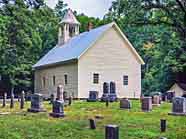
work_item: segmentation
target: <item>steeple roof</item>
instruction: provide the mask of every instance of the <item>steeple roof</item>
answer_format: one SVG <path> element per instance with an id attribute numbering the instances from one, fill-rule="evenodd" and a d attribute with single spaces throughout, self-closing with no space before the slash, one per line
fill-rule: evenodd
<path id="1" fill-rule="evenodd" d="M 80 23 L 76 18 L 73 13 L 74 12 L 70 9 L 68 9 L 64 16 L 64 17 L 60 23 L 61 24 L 62 23 L 75 24 L 76 24 L 80 25 Z"/>

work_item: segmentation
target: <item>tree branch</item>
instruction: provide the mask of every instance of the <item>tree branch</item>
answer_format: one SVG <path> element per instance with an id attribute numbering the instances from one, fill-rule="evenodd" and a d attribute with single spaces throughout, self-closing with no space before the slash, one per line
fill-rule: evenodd
<path id="1" fill-rule="evenodd" d="M 184 13 L 186 14 L 186 10 L 184 6 L 181 1 L 177 0 L 176 1 Z"/>

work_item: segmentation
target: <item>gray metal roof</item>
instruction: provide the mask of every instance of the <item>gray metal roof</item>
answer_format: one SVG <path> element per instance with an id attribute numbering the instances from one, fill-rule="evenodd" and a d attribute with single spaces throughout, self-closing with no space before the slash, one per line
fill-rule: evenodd
<path id="1" fill-rule="evenodd" d="M 95 41 L 106 31 L 111 27 L 112 27 L 114 23 L 109 23 L 111 24 L 104 25 L 100 27 L 93 29 L 88 32 L 85 32 L 78 35 L 70 39 L 68 42 L 61 46 L 56 46 L 51 50 L 34 65 L 33 68 L 37 68 L 50 65 L 56 64 L 60 62 L 63 62 L 75 59 L 78 59 L 88 48 L 92 46 Z"/>

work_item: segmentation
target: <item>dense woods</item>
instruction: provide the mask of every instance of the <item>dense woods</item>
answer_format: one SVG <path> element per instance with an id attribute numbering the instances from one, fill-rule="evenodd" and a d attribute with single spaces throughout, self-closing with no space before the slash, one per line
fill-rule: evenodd
<path id="1" fill-rule="evenodd" d="M 165 91 L 176 81 L 184 82 L 184 77 L 186 70 L 186 1 L 182 0 L 118 0 L 114 1 L 108 12 L 105 16 L 103 20 L 87 16 L 83 14 L 77 14 L 76 10 L 74 12 L 81 23 L 81 27 L 80 31 L 82 32 L 86 31 L 88 22 L 92 22 L 95 28 L 96 27 L 106 23 L 114 21 L 118 23 L 122 30 L 126 35 L 143 58 L 146 64 L 143 68 L 142 79 L 143 92 L 147 94 L 153 91 Z M 32 66 L 35 62 L 57 44 L 58 24 L 67 8 L 67 4 L 60 0 L 54 9 L 49 8 L 44 2 L 43 0 L 0 0 L 0 66 L 1 84 L 0 88 L 19 91 L 21 89 L 32 90 L 33 86 L 33 75 Z"/>

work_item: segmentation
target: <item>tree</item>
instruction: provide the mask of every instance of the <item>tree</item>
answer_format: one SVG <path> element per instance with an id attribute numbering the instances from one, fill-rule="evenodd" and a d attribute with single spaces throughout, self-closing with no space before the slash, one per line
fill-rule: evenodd
<path id="1" fill-rule="evenodd" d="M 36 63 L 39 58 L 47 52 L 45 51 L 52 48 L 56 43 L 57 37 L 56 32 L 57 34 L 57 26 L 58 18 L 54 14 L 52 10 L 46 6 L 38 9 L 38 8 L 33 7 L 32 11 L 27 5 L 24 0 L 16 0 L 15 3 L 4 3 L 1 8 L 0 23 L 1 32 L 0 43 L 1 48 L 0 51 L 2 55 L 0 59 L 1 63 L 0 69 L 1 73 L 4 77 L 6 76 L 10 81 L 6 84 L 10 84 L 12 92 L 15 87 L 19 87 L 24 86 L 27 88 L 31 87 L 32 83 L 32 65 Z"/>
<path id="2" fill-rule="evenodd" d="M 166 91 L 171 84 L 177 80 L 177 75 L 180 73 L 186 73 L 186 42 L 185 31 L 186 27 L 185 20 L 185 12 L 186 6 L 184 1 L 176 0 L 177 1 L 151 0 L 118 0 L 114 1 L 108 13 L 104 16 L 108 20 L 116 21 L 139 52 L 143 58 L 146 64 L 142 69 L 143 71 L 142 75 L 143 79 L 143 92 L 149 93 L 151 91 Z"/>
<path id="3" fill-rule="evenodd" d="M 57 5 L 55 7 L 55 12 L 57 16 L 61 19 L 63 18 L 65 13 L 67 10 L 68 9 L 66 9 L 68 5 L 66 3 L 65 4 L 63 0 L 59 0 Z"/>

